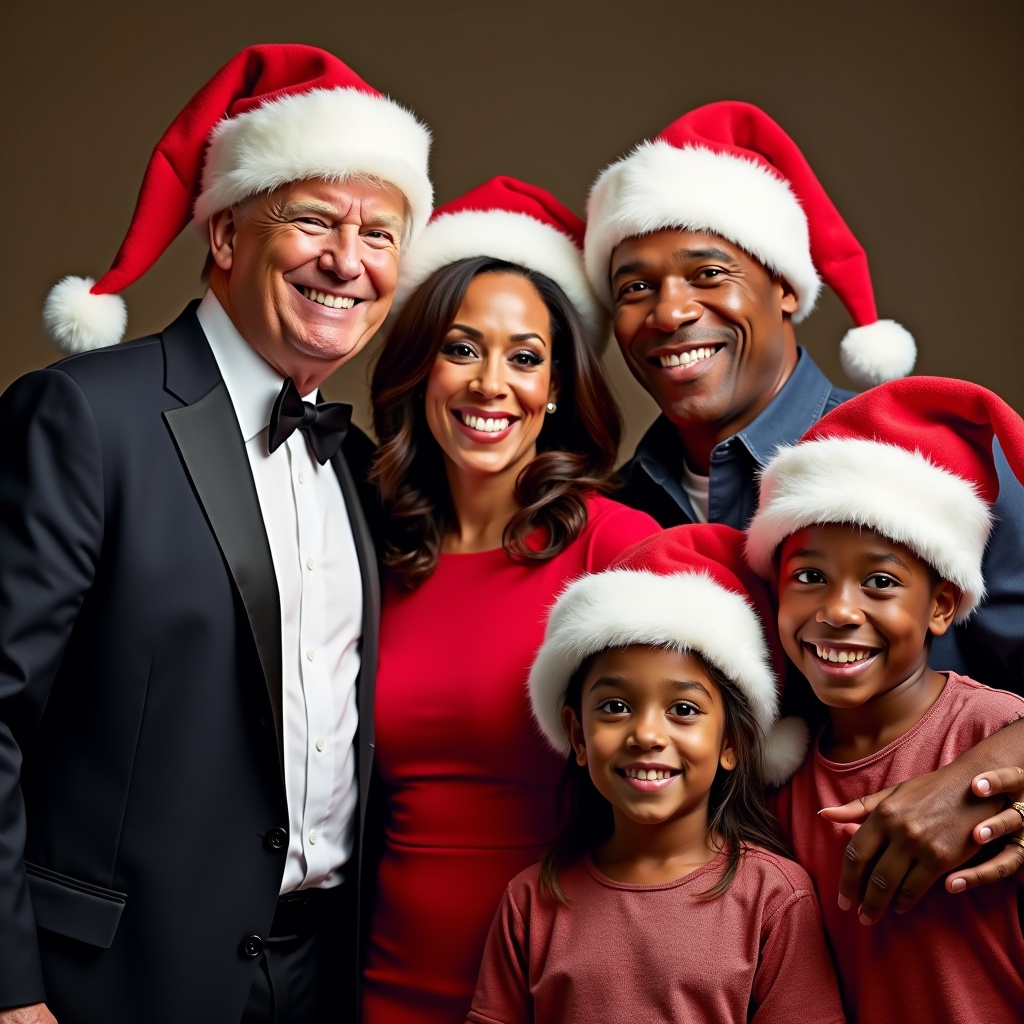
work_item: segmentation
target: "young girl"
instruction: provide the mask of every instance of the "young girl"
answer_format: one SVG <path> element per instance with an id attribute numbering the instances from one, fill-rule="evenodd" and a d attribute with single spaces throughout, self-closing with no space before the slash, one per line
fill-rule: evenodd
<path id="1" fill-rule="evenodd" d="M 798 444 L 778 454 L 765 469 L 759 508 L 750 526 L 747 549 L 752 566 L 766 576 L 777 573 L 780 641 L 829 715 L 811 754 L 779 797 L 779 819 L 799 861 L 810 872 L 823 903 L 825 928 L 836 962 L 848 1017 L 868 1024 L 906 1021 L 1019 1021 L 1024 1007 L 1024 942 L 1018 913 L 1020 886 L 1014 878 L 955 896 L 934 885 L 906 914 L 872 914 L 867 896 L 842 881 L 848 836 L 830 809 L 941 768 L 1024 716 L 1024 700 L 928 663 L 931 640 L 969 615 L 983 595 L 982 557 L 991 527 L 991 509 L 999 487 L 992 449 L 995 433 L 1014 473 L 1024 478 L 1024 421 L 994 394 L 965 381 L 915 377 L 879 386 L 825 415 Z M 922 889 L 922 869 L 900 867 L 902 850 L 889 846 L 869 872 L 890 893 Z M 964 793 L 977 769 L 968 762 L 964 771 Z"/>
<path id="2" fill-rule="evenodd" d="M 567 827 L 543 863 L 523 871 L 510 883 L 491 928 L 469 1019 L 480 1024 L 715 1021 L 831 1022 L 843 1019 L 813 890 L 805 872 L 784 858 L 761 800 L 763 772 L 778 780 L 791 773 L 806 747 L 806 735 L 773 728 L 777 712 L 775 680 L 760 621 L 741 578 L 741 534 L 725 526 L 696 526 L 659 535 L 632 548 L 617 569 L 581 578 L 556 602 L 528 684 L 534 715 L 548 743 L 569 756 L 566 772 L 570 806 Z"/>

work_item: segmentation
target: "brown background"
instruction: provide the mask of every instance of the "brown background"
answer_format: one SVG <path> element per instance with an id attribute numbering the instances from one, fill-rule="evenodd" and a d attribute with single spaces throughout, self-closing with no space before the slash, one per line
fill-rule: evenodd
<path id="1" fill-rule="evenodd" d="M 6 100 L 2 306 L 7 312 L 0 352 L 0 385 L 55 358 L 38 325 L 44 294 L 61 274 L 102 274 L 119 246 L 151 147 L 198 86 L 243 45 L 266 41 L 306 41 L 336 52 L 372 84 L 414 109 L 435 131 L 433 174 L 440 202 L 499 172 L 543 184 L 579 212 L 596 171 L 694 105 L 721 98 L 745 99 L 762 105 L 795 137 L 871 258 L 880 314 L 902 321 L 919 339 L 918 372 L 967 377 L 991 387 L 1024 410 L 1024 365 L 1021 322 L 1024 222 L 1024 2 L 1020 0 L 945 0 L 725 2 L 678 0 L 450 2 L 348 2 L 261 0 L 235 5 L 187 0 L 175 4 L 35 2 L 23 0 L 4 15 L 6 44 L 0 80 Z M 198 240 L 185 232 L 155 268 L 127 292 L 130 337 L 161 327 L 196 293 L 203 252 Z M 798 336 L 837 383 L 846 383 L 838 364 L 838 342 L 850 321 L 840 303 L 828 292 Z M 606 366 L 629 413 L 629 449 L 654 412 L 612 351 Z M 365 424 L 364 357 L 331 380 L 328 393 L 353 398 Z"/>

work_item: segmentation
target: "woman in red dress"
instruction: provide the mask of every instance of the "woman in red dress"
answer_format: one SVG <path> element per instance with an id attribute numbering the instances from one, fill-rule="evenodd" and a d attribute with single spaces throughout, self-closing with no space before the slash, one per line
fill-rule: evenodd
<path id="1" fill-rule="evenodd" d="M 375 789 L 387 801 L 384 841 L 363 991 L 364 1024 L 462 1024 L 466 1018 L 489 925 L 508 879 L 539 858 L 557 833 L 557 789 L 563 762 L 545 744 L 530 716 L 525 684 L 550 605 L 570 580 L 604 568 L 627 546 L 659 530 L 653 519 L 603 497 L 617 452 L 621 421 L 597 364 L 604 326 L 580 262 L 583 223 L 543 190 L 499 177 L 440 210 L 403 260 L 397 303 L 371 382 L 379 447 L 373 472 L 386 511 L 385 576 L 376 711 Z"/>

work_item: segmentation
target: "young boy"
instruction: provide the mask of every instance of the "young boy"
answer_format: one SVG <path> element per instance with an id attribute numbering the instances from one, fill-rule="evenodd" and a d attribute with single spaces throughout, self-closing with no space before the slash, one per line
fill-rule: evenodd
<path id="1" fill-rule="evenodd" d="M 835 901 L 848 835 L 816 812 L 941 767 L 991 733 L 1024 716 L 1024 699 L 929 665 L 930 640 L 969 616 L 984 595 L 981 563 L 998 486 L 992 455 L 993 435 L 997 436 L 1018 478 L 1024 477 L 1024 421 L 994 394 L 965 381 L 913 377 L 875 388 L 825 415 L 795 446 L 779 452 L 765 470 L 759 507 L 747 537 L 747 560 L 764 577 L 777 573 L 780 639 L 788 655 L 828 711 L 828 720 L 806 760 L 780 798 L 777 812 L 799 863 L 811 874 L 822 902 L 825 926 L 836 960 L 846 1011 L 851 1021 L 1017 1021 L 1024 1006 L 1024 943 L 1017 911 L 1018 883 L 1011 879 L 955 897 L 934 886 L 907 915 L 888 915 L 874 925 L 846 900 Z"/>

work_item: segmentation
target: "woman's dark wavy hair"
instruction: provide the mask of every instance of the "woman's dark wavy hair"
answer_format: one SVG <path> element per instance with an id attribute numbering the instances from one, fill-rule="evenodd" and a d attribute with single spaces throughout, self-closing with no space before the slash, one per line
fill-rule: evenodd
<path id="1" fill-rule="evenodd" d="M 732 742 L 738 764 L 731 772 L 719 766 L 709 794 L 709 833 L 726 853 L 726 867 L 718 881 L 698 897 L 711 900 L 727 891 L 735 877 L 744 845 L 758 845 L 785 856 L 791 856 L 779 838 L 775 822 L 765 804 L 762 763 L 763 733 L 743 692 L 716 667 L 704 660 L 698 651 L 692 651 L 722 694 L 725 713 L 725 732 Z M 569 906 L 570 901 L 559 884 L 559 873 L 611 837 L 614 827 L 612 807 L 592 783 L 587 766 L 578 765 L 573 752 L 569 753 L 559 791 L 564 828 L 542 862 L 539 881 L 541 894 Z M 586 659 L 572 676 L 567 687 L 564 706 L 572 708 L 581 719 L 582 686 L 596 654 Z"/>
<path id="2" fill-rule="evenodd" d="M 423 391 L 428 375 L 472 279 L 483 273 L 513 273 L 532 283 L 551 315 L 553 372 L 559 384 L 558 412 L 546 415 L 537 443 L 537 455 L 517 477 L 515 497 L 520 507 L 505 527 L 502 544 L 510 556 L 523 560 L 549 560 L 577 538 L 587 519 L 585 496 L 589 491 L 608 491 L 621 435 L 620 416 L 576 311 L 560 287 L 548 277 L 515 264 L 488 257 L 472 257 L 446 265 L 421 285 L 398 315 L 375 362 L 371 382 L 374 424 L 379 442 L 370 475 L 380 494 L 386 515 L 384 559 L 410 590 L 424 581 L 436 567 L 443 537 L 456 524 L 442 454 L 426 422 Z M 544 528 L 541 544 L 526 541 L 539 526 Z"/>

